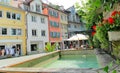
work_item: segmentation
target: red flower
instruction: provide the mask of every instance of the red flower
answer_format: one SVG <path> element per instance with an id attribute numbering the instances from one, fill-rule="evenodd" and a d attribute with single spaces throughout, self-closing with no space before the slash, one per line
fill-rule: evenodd
<path id="1" fill-rule="evenodd" d="M 94 30 L 92 33 L 92 35 L 93 37 L 96 33 Z"/>
<path id="2" fill-rule="evenodd" d="M 96 25 L 93 25 L 92 27 L 95 31 L 96 29 Z"/>
<path id="3" fill-rule="evenodd" d="M 111 15 L 111 16 L 115 16 L 118 12 L 119 11 L 113 11 Z"/>
<path id="4" fill-rule="evenodd" d="M 114 23 L 114 19 L 111 17 L 109 17 L 108 20 L 109 23 L 112 24 Z"/>

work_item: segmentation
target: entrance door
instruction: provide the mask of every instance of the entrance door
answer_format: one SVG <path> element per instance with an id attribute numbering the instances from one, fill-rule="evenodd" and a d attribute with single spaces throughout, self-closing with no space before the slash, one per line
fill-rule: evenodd
<path id="1" fill-rule="evenodd" d="M 21 44 L 16 44 L 16 48 L 19 48 L 19 53 L 20 51 L 19 55 L 22 55 Z"/>
<path id="2" fill-rule="evenodd" d="M 0 45 L 0 57 L 3 53 L 2 52 L 3 48 L 5 51 L 5 45 Z M 4 54 L 5 56 L 5 53 Z"/>

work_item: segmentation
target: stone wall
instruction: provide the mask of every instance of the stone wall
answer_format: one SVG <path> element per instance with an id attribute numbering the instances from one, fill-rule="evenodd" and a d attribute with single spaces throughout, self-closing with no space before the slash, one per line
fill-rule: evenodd
<path id="1" fill-rule="evenodd" d="M 32 67 L 37 64 L 41 62 L 42 63 L 47 60 L 53 58 L 59 56 L 59 51 L 57 52 L 51 53 L 40 57 L 38 58 L 37 58 L 24 62 L 18 64 L 11 67 Z M 60 57 L 58 57 L 58 58 L 59 58 Z"/>

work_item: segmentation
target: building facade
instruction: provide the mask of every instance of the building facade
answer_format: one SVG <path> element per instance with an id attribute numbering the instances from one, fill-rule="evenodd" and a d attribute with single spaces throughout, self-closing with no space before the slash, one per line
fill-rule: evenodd
<path id="1" fill-rule="evenodd" d="M 61 29 L 60 21 L 59 12 L 58 10 L 46 4 L 43 4 L 43 14 L 48 15 L 48 25 L 49 29 L 48 27 L 49 33 L 49 41 L 52 45 L 52 43 L 57 43 L 55 42 L 59 43 L 62 42 Z"/>
<path id="2" fill-rule="evenodd" d="M 64 10 L 60 12 L 59 13 L 60 21 L 61 29 L 62 41 L 62 49 L 66 48 L 66 44 L 65 46 L 66 43 L 65 42 L 68 38 L 68 27 L 67 29 L 68 24 L 67 13 L 64 12 Z"/>
<path id="3" fill-rule="evenodd" d="M 30 54 L 41 52 L 44 52 L 45 46 L 46 43 L 49 42 L 48 37 L 49 39 L 48 32 L 48 17 L 47 15 L 43 15 L 42 10 L 42 4 L 41 0 L 31 0 L 33 1 L 23 2 L 20 6 L 19 4 L 20 8 L 21 8 L 26 11 L 27 21 L 27 53 Z"/>
<path id="4" fill-rule="evenodd" d="M 19 54 L 17 55 L 26 55 L 26 25 L 25 27 L 26 22 L 24 21 L 26 21 L 25 12 L 23 10 L 19 9 L 9 6 L 0 4 L 0 50 L 2 50 L 6 51 L 6 55 L 11 54 L 11 55 L 15 55 L 16 51 L 19 51 Z"/>
<path id="5" fill-rule="evenodd" d="M 68 32 L 69 36 L 69 37 L 75 34 L 74 32 L 78 31 L 81 32 L 87 30 L 85 28 L 85 24 L 82 23 L 80 17 L 77 13 L 74 6 L 71 7 L 66 10 L 70 12 L 68 15 L 68 30 L 69 34 Z"/>
<path id="6" fill-rule="evenodd" d="M 68 39 L 68 32 L 67 28 L 68 24 L 67 14 L 66 13 L 61 11 L 62 12 L 59 12 L 60 21 L 61 29 L 62 40 Z"/>

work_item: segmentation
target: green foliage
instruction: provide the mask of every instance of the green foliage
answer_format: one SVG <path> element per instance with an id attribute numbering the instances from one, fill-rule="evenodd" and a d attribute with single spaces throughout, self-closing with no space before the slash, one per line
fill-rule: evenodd
<path id="1" fill-rule="evenodd" d="M 117 73 L 116 69 L 115 71 L 114 69 L 112 73 Z"/>
<path id="2" fill-rule="evenodd" d="M 53 52 L 54 51 L 56 47 L 56 43 L 52 45 L 49 43 L 47 43 L 46 47 L 45 45 L 45 50 L 48 52 Z"/>
<path id="3" fill-rule="evenodd" d="M 109 66 L 106 66 L 102 69 L 107 73 L 109 72 Z"/>
<path id="4" fill-rule="evenodd" d="M 99 48 L 100 47 L 100 43 L 95 34 L 93 37 L 93 41 L 94 47 Z"/>
<path id="5" fill-rule="evenodd" d="M 89 30 L 93 24 L 93 22 L 98 22 L 101 18 L 100 19 L 101 13 L 102 10 L 97 10 L 101 7 L 102 3 L 101 0 L 88 0 L 86 4 L 86 2 L 83 1 L 85 0 L 81 0 L 83 6 L 80 6 L 79 3 L 76 3 L 76 9 L 78 10 L 78 14 L 83 17 L 81 18 L 86 22 L 86 26 Z"/>
<path id="6" fill-rule="evenodd" d="M 90 47 L 93 47 L 93 43 L 92 39 L 94 38 L 90 37 L 89 36 L 88 42 Z"/>
<path id="7" fill-rule="evenodd" d="M 120 49 L 120 41 L 118 41 L 114 42 L 116 41 L 112 42 L 113 50 L 112 55 L 113 55 L 117 58 L 119 58 L 120 56 L 120 51 L 119 53 Z"/>
<path id="8" fill-rule="evenodd" d="M 102 19 L 102 14 L 103 12 L 112 10 L 113 7 L 114 9 L 113 5 L 118 2 L 120 1 L 118 0 L 81 0 L 82 6 L 79 5 L 79 3 L 75 3 L 77 4 L 75 5 L 78 13 L 82 18 L 85 22 L 86 24 L 87 29 L 90 29 L 92 25 L 95 25 L 92 23 L 96 22 L 94 23 L 101 21 Z"/>
<path id="9" fill-rule="evenodd" d="M 97 39 L 99 40 L 101 44 L 101 48 L 107 49 L 109 46 L 109 42 L 108 44 L 109 40 L 108 42 L 108 36 L 107 31 L 104 26 L 97 26 L 97 30 L 96 35 Z"/>
<path id="10" fill-rule="evenodd" d="M 104 71 L 107 73 L 117 73 L 117 71 L 115 70 L 120 64 L 120 62 L 117 58 L 116 63 L 118 66 L 117 66 L 113 68 L 112 68 L 113 66 L 113 62 L 112 62 L 108 65 L 103 68 L 103 72 Z M 112 69 L 110 69 L 111 67 Z"/>

